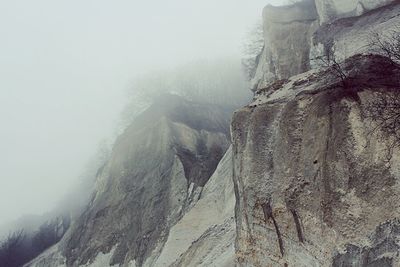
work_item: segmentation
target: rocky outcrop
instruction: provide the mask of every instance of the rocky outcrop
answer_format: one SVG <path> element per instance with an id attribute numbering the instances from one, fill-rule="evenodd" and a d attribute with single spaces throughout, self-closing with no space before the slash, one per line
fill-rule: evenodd
<path id="1" fill-rule="evenodd" d="M 253 91 L 264 88 L 278 80 L 286 79 L 314 68 L 319 68 L 318 58 L 332 52 L 339 61 L 360 53 L 369 53 L 372 49 L 373 33 L 377 32 L 383 34 L 393 32 L 400 24 L 400 4 L 398 0 L 393 1 L 385 0 L 331 0 L 325 1 L 315 0 L 303 0 L 292 5 L 276 7 L 270 5 L 265 8 L 263 14 L 264 37 L 265 43 L 263 51 L 259 58 L 259 63 L 251 83 L 251 87 Z M 363 11 L 357 11 L 361 6 L 363 7 Z"/>
<path id="2" fill-rule="evenodd" d="M 322 25 L 313 35 L 311 51 L 311 58 L 315 58 L 324 55 L 330 50 L 339 62 L 354 55 L 362 53 L 369 53 L 374 51 L 373 43 L 375 38 L 374 34 L 379 34 L 383 39 L 394 31 L 398 30 L 400 23 L 400 1 L 396 1 L 391 4 L 371 11 L 361 16 L 345 18 L 336 20 L 328 24 Z M 315 63 L 319 62 L 311 62 Z"/>
<path id="3" fill-rule="evenodd" d="M 95 193 L 85 211 L 77 220 L 57 247 L 27 266 L 51 266 L 55 263 L 68 266 L 105 266 L 109 265 L 134 266 L 153 266 L 169 237 L 170 230 L 196 204 L 200 197 L 207 198 L 209 189 L 203 189 L 216 169 L 219 162 L 224 155 L 230 143 L 229 124 L 232 110 L 214 105 L 193 103 L 176 96 L 164 96 L 150 108 L 136 119 L 117 140 L 113 148 L 111 158 L 99 172 Z M 217 220 L 215 216 L 213 223 L 225 223 L 224 218 Z M 205 230 L 212 226 L 204 225 Z M 222 195 L 224 189 L 219 189 Z"/>
<path id="4" fill-rule="evenodd" d="M 289 6 L 279 7 L 268 6 L 263 10 L 265 45 L 252 83 L 255 96 L 253 102 L 236 112 L 229 131 L 230 110 L 216 106 L 189 102 L 177 97 L 167 96 L 144 113 L 118 138 L 109 161 L 100 169 L 94 194 L 86 210 L 72 225 L 61 241 L 26 266 L 38 267 L 115 266 L 269 266 L 298 267 L 327 266 L 393 267 L 400 266 L 399 242 L 400 216 L 400 148 L 393 145 L 393 138 L 380 129 L 379 123 L 367 114 L 376 95 L 392 95 L 400 90 L 400 67 L 382 56 L 369 54 L 370 33 L 390 31 L 400 24 L 400 5 L 398 1 L 305 0 Z M 340 62 L 344 77 L 331 68 L 321 69 L 312 60 L 329 52 Z"/>
<path id="5" fill-rule="evenodd" d="M 347 60 L 344 68 L 349 71 L 349 82 L 345 88 L 332 71 L 312 71 L 279 83 L 258 92 L 253 102 L 235 113 L 232 124 L 234 179 L 236 195 L 236 220 L 237 224 L 236 253 L 238 266 L 398 266 L 400 257 L 398 247 L 398 220 L 400 216 L 400 150 L 397 146 L 389 158 L 387 153 L 391 144 L 391 136 L 379 137 L 379 130 L 372 132 L 377 123 L 367 116 L 368 106 L 377 91 L 388 95 L 394 90 L 400 90 L 400 67 L 392 64 L 388 59 L 378 56 L 358 56 Z"/>
<path id="6" fill-rule="evenodd" d="M 319 16 L 320 22 L 322 24 L 341 18 L 359 16 L 365 13 L 380 7 L 385 6 L 395 1 L 393 0 L 315 0 Z"/>
<path id="7" fill-rule="evenodd" d="M 356 264 L 359 266 L 368 266 L 385 267 L 400 266 L 399 251 L 400 253 L 400 245 L 398 241 L 400 237 L 400 220 L 389 221 L 378 226 L 373 234 L 369 238 L 369 245 L 362 247 L 350 244 L 346 246 L 345 251 L 335 256 L 333 262 L 332 266 L 353 266 Z"/>
<path id="8" fill-rule="evenodd" d="M 264 37 L 265 43 L 263 51 L 260 57 L 260 62 L 251 83 L 252 89 L 255 90 L 262 88 L 274 81 L 287 78 L 306 71 L 310 69 L 310 61 L 309 56 L 311 35 L 315 30 L 316 23 L 318 16 L 316 8 L 313 0 L 307 0 L 290 6 L 276 7 L 269 5 L 265 7 L 263 12 L 264 30 Z"/>
<path id="9" fill-rule="evenodd" d="M 204 188 L 202 194 L 201 198 L 195 205 L 170 231 L 168 239 L 164 246 L 161 254 L 156 261 L 154 266 L 222 266 L 230 267 L 234 265 L 235 255 L 234 249 L 235 231 L 234 209 L 235 203 L 232 175 L 232 153 L 230 148 L 219 165 L 216 171 Z"/>

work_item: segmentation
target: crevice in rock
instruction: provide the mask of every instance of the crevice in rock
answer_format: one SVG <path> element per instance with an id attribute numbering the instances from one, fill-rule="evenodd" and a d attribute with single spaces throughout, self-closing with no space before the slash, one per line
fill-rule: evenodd
<path id="1" fill-rule="evenodd" d="M 296 210 L 294 209 L 292 209 L 290 210 L 294 219 L 295 225 L 296 225 L 296 229 L 299 241 L 302 243 L 304 243 L 304 237 L 302 228 L 300 218 Z"/>
<path id="2" fill-rule="evenodd" d="M 271 219 L 274 225 L 278 240 L 279 248 L 282 256 L 284 256 L 284 246 L 281 232 L 280 231 L 279 227 L 273 215 L 272 207 L 271 206 L 270 201 L 267 202 L 262 204 L 262 206 L 264 214 L 265 222 L 267 222 Z"/>

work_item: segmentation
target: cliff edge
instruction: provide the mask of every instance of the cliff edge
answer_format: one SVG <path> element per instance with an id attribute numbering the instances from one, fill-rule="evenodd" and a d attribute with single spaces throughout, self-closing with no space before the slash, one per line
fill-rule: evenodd
<path id="1" fill-rule="evenodd" d="M 378 123 L 368 116 L 377 94 L 390 95 L 400 93 L 400 67 L 383 56 L 366 55 L 350 57 L 343 67 L 351 73 L 346 88 L 330 70 L 311 71 L 275 84 L 258 92 L 253 102 L 235 113 L 232 124 L 232 128 L 237 231 L 236 252 L 238 266 L 383 266 L 400 266 L 400 247 L 397 241 L 400 237 L 400 150 L 398 146 L 391 150 L 393 136 L 381 135 Z"/>

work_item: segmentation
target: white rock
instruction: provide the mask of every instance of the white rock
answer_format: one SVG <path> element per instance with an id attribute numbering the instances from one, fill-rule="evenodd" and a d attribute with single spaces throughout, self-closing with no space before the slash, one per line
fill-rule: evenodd
<path id="1" fill-rule="evenodd" d="M 171 228 L 168 239 L 163 249 L 161 254 L 153 266 L 169 266 L 179 259 L 186 253 L 192 253 L 210 245 L 213 245 L 213 251 L 220 248 L 220 253 L 223 254 L 225 259 L 232 259 L 231 264 L 233 264 L 233 260 L 234 251 L 233 246 L 224 248 L 224 243 L 221 239 L 234 241 L 234 220 L 233 222 L 235 200 L 232 177 L 232 153 L 230 148 L 221 161 L 216 171 L 204 188 L 201 199 L 197 203 L 175 226 Z M 218 237 L 221 242 L 209 244 L 207 241 L 191 251 L 192 244 L 201 238 L 207 231 L 209 235 L 216 235 L 223 228 L 225 228 L 223 235 Z M 222 259 L 209 252 L 202 256 L 207 256 L 209 265 L 204 266 L 224 266 L 216 263 Z M 199 259 L 195 257 L 181 259 L 186 261 L 185 266 L 200 266 L 195 264 Z M 227 226 L 220 227 L 225 224 Z"/>
<path id="2" fill-rule="evenodd" d="M 348 17 L 360 15 L 368 11 L 390 4 L 394 0 L 317 0 L 315 1 L 320 19 L 321 24 L 334 20 L 338 18 Z"/>

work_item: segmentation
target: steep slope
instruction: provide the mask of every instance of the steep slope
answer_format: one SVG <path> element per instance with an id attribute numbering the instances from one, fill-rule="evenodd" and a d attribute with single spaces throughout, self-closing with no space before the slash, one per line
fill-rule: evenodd
<path id="1" fill-rule="evenodd" d="M 370 32 L 382 33 L 393 30 L 400 24 L 400 1 L 304 0 L 292 5 L 281 7 L 268 6 L 263 10 L 265 44 L 253 81 L 254 101 L 235 113 L 231 127 L 232 149 L 227 150 L 230 144 L 229 121 L 231 110 L 212 105 L 194 103 L 167 95 L 139 117 L 116 142 L 111 158 L 100 170 L 95 192 L 86 210 L 73 225 L 61 242 L 26 266 L 52 267 L 57 266 L 234 266 L 330 266 L 393 267 L 400 266 L 399 246 L 400 232 L 400 152 L 398 147 L 391 150 L 393 138 L 380 130 L 379 123 L 369 116 L 370 106 L 377 95 L 390 96 L 400 91 L 400 67 L 382 56 L 370 55 Z M 338 78 L 338 73 L 331 69 L 321 70 L 313 59 L 331 54 L 339 60 L 346 75 L 345 83 Z M 236 202 L 234 219 L 232 212 Z"/>
<path id="2" fill-rule="evenodd" d="M 224 157 L 221 161 L 216 171 L 204 188 L 202 193 L 202 197 L 188 213 L 171 229 L 170 234 L 161 254 L 154 266 L 234 266 L 234 248 L 235 230 L 234 211 L 235 199 L 233 187 L 232 172 L 232 154 L 230 148 Z"/>
<path id="3" fill-rule="evenodd" d="M 316 4 L 320 18 L 320 23 L 323 24 L 334 20 L 339 18 L 359 16 L 364 14 L 370 11 L 389 4 L 395 1 L 392 0 L 315 0 Z"/>
<path id="4" fill-rule="evenodd" d="M 170 228 L 174 226 L 186 212 L 190 210 L 202 194 L 203 188 L 207 183 L 230 144 L 229 127 L 231 110 L 214 105 L 200 104 L 189 102 L 174 96 L 164 96 L 138 118 L 117 140 L 112 152 L 111 158 L 99 172 L 95 193 L 86 210 L 74 224 L 60 243 L 45 255 L 26 266 L 84 266 L 88 265 L 95 266 L 121 265 L 128 266 L 152 266 L 168 238 Z"/>
<path id="5" fill-rule="evenodd" d="M 254 76 L 251 82 L 251 87 L 253 91 L 264 87 L 276 80 L 283 79 L 310 70 L 310 61 L 309 57 L 311 45 L 311 37 L 317 28 L 318 24 L 318 14 L 315 5 L 314 0 L 305 0 L 297 3 L 293 5 L 276 7 L 271 5 L 266 6 L 263 11 L 264 47 Z"/>
<path id="6" fill-rule="evenodd" d="M 376 42 L 375 38 L 375 34 L 379 34 L 383 39 L 399 29 L 400 21 L 400 1 L 391 1 L 392 3 L 370 11 L 360 16 L 343 18 L 331 22 L 331 23 L 322 25 L 313 35 L 311 51 L 310 52 L 313 58 L 323 55 L 328 51 L 332 51 L 337 60 L 341 61 L 347 58 L 360 53 L 366 53 L 374 51 L 373 42 Z"/>
<path id="7" fill-rule="evenodd" d="M 313 0 L 306 0 L 289 6 L 277 7 L 270 5 L 266 6 L 263 11 L 263 17 L 264 39 L 265 41 L 264 48 L 260 57 L 260 61 L 254 77 L 251 82 L 252 90 L 256 90 L 264 87 L 275 80 L 284 79 L 309 70 L 310 68 L 310 61 L 309 57 L 311 45 L 311 37 L 317 26 L 318 15 L 315 4 Z"/>
<path id="8" fill-rule="evenodd" d="M 400 67 L 381 56 L 357 56 L 347 60 L 343 67 L 350 72 L 348 87 L 343 88 L 342 84 L 332 71 L 311 71 L 259 91 L 252 103 L 235 113 L 232 125 L 234 176 L 237 204 L 236 208 L 237 234 L 236 243 L 238 266 L 400 266 L 399 244 L 400 210 L 400 150 L 397 146 L 388 159 L 388 152 L 392 144 L 390 136 L 380 137 L 379 130 L 372 131 L 378 124 L 368 116 L 368 109 L 377 92 L 389 95 L 400 91 Z"/>
<path id="9" fill-rule="evenodd" d="M 358 0 L 303 0 L 292 5 L 276 7 L 269 5 L 264 8 L 263 15 L 263 21 L 265 45 L 262 53 L 259 57 L 259 63 L 251 83 L 251 89 L 255 91 L 266 87 L 277 80 L 286 79 L 314 68 L 320 67 L 317 58 L 331 53 L 339 62 L 360 53 L 367 53 L 373 51 L 373 33 L 380 33 L 382 37 L 398 29 L 400 22 L 400 1 L 372 0 L 368 1 Z M 357 6 L 366 7 L 362 12 L 356 12 Z"/>

